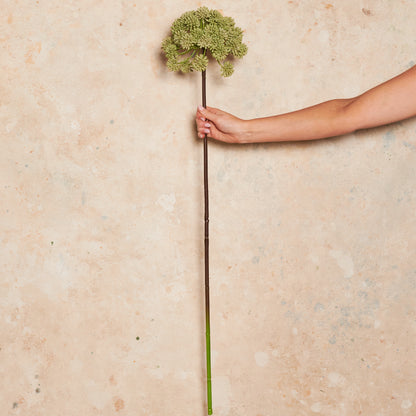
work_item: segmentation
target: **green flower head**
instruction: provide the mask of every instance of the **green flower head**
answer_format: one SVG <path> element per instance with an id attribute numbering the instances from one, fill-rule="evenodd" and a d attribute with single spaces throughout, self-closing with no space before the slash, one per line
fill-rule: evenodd
<path id="1" fill-rule="evenodd" d="M 197 71 L 205 71 L 208 65 L 208 57 L 202 54 L 198 54 L 200 55 L 196 55 L 192 62 L 192 68 Z"/>
<path id="2" fill-rule="evenodd" d="M 172 71 L 179 71 L 186 72 L 206 70 L 208 63 L 208 51 L 221 67 L 221 74 L 225 77 L 230 76 L 234 71 L 233 63 L 226 59 L 230 57 L 242 58 L 247 52 L 247 46 L 242 42 L 243 30 L 235 26 L 234 20 L 230 17 L 225 17 L 217 10 L 211 10 L 206 7 L 200 7 L 198 10 L 186 12 L 173 22 L 171 29 L 171 35 L 162 41 L 162 49 L 166 56 L 168 69 Z"/>
<path id="3" fill-rule="evenodd" d="M 223 63 L 221 67 L 221 73 L 224 77 L 228 77 L 232 75 L 234 71 L 234 68 L 231 62 L 227 61 Z"/>

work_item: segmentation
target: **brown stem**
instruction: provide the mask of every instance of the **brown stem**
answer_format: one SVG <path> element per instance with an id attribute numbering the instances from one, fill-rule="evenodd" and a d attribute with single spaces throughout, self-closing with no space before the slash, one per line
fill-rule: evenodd
<path id="1" fill-rule="evenodd" d="M 204 140 L 204 199 L 205 205 L 204 226 L 205 268 L 205 304 L 206 326 L 206 349 L 207 371 L 207 390 L 208 414 L 212 415 L 212 404 L 211 381 L 211 364 L 210 331 L 210 307 L 209 284 L 209 209 L 208 186 L 208 143 L 207 136 L 205 133 Z M 202 71 L 202 104 L 206 109 L 206 71 Z"/>

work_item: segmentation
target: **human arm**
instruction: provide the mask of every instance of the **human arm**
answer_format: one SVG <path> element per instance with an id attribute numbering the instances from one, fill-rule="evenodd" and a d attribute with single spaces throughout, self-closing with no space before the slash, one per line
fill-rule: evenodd
<path id="1" fill-rule="evenodd" d="M 353 132 L 360 129 L 375 127 L 405 119 L 416 115 L 416 65 L 410 69 L 354 98 L 332 100 L 299 110 L 275 116 L 247 120 L 243 120 L 221 110 L 209 107 L 205 110 L 198 109 L 196 119 L 199 138 L 206 134 L 215 139 L 230 143 L 249 143 L 311 140 L 336 136 Z"/>

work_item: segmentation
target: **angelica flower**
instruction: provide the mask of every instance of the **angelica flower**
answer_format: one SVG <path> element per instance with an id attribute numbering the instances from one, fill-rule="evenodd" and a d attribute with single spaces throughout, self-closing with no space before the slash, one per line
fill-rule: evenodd
<path id="1" fill-rule="evenodd" d="M 221 73 L 224 77 L 228 77 L 232 75 L 234 71 L 234 68 L 231 62 L 227 61 L 221 65 Z"/>
<path id="2" fill-rule="evenodd" d="M 197 71 L 205 71 L 208 65 L 208 57 L 202 54 L 198 54 L 200 55 L 196 55 L 192 62 L 192 68 L 196 70 Z"/>
<path id="3" fill-rule="evenodd" d="M 203 71 L 207 68 L 208 62 L 208 52 L 217 61 L 221 68 L 221 74 L 226 77 L 231 75 L 234 70 L 232 62 L 225 60 L 229 57 L 242 58 L 247 52 L 247 46 L 242 42 L 243 32 L 240 28 L 235 26 L 234 18 L 229 17 L 225 17 L 217 10 L 211 10 L 206 7 L 200 7 L 198 10 L 186 12 L 173 22 L 171 29 L 171 35 L 162 41 L 162 47 L 167 59 L 167 65 L 169 70 L 187 72 L 194 71 Z"/>

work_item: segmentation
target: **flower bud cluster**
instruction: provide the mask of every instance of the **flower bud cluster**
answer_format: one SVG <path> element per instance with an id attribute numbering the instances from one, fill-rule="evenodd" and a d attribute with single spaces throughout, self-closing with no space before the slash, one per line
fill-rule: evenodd
<path id="1" fill-rule="evenodd" d="M 221 67 L 221 74 L 226 77 L 232 75 L 234 68 L 232 62 L 226 59 L 230 57 L 242 58 L 247 52 L 247 46 L 242 42 L 243 32 L 240 28 L 235 26 L 234 20 L 230 17 L 224 17 L 218 10 L 211 10 L 206 7 L 200 7 L 198 10 L 186 12 L 173 22 L 171 29 L 171 35 L 162 41 L 162 47 L 167 59 L 167 66 L 170 71 L 181 71 L 185 73 L 193 71 L 202 71 L 206 70 L 208 63 L 208 52 L 218 62 Z"/>

